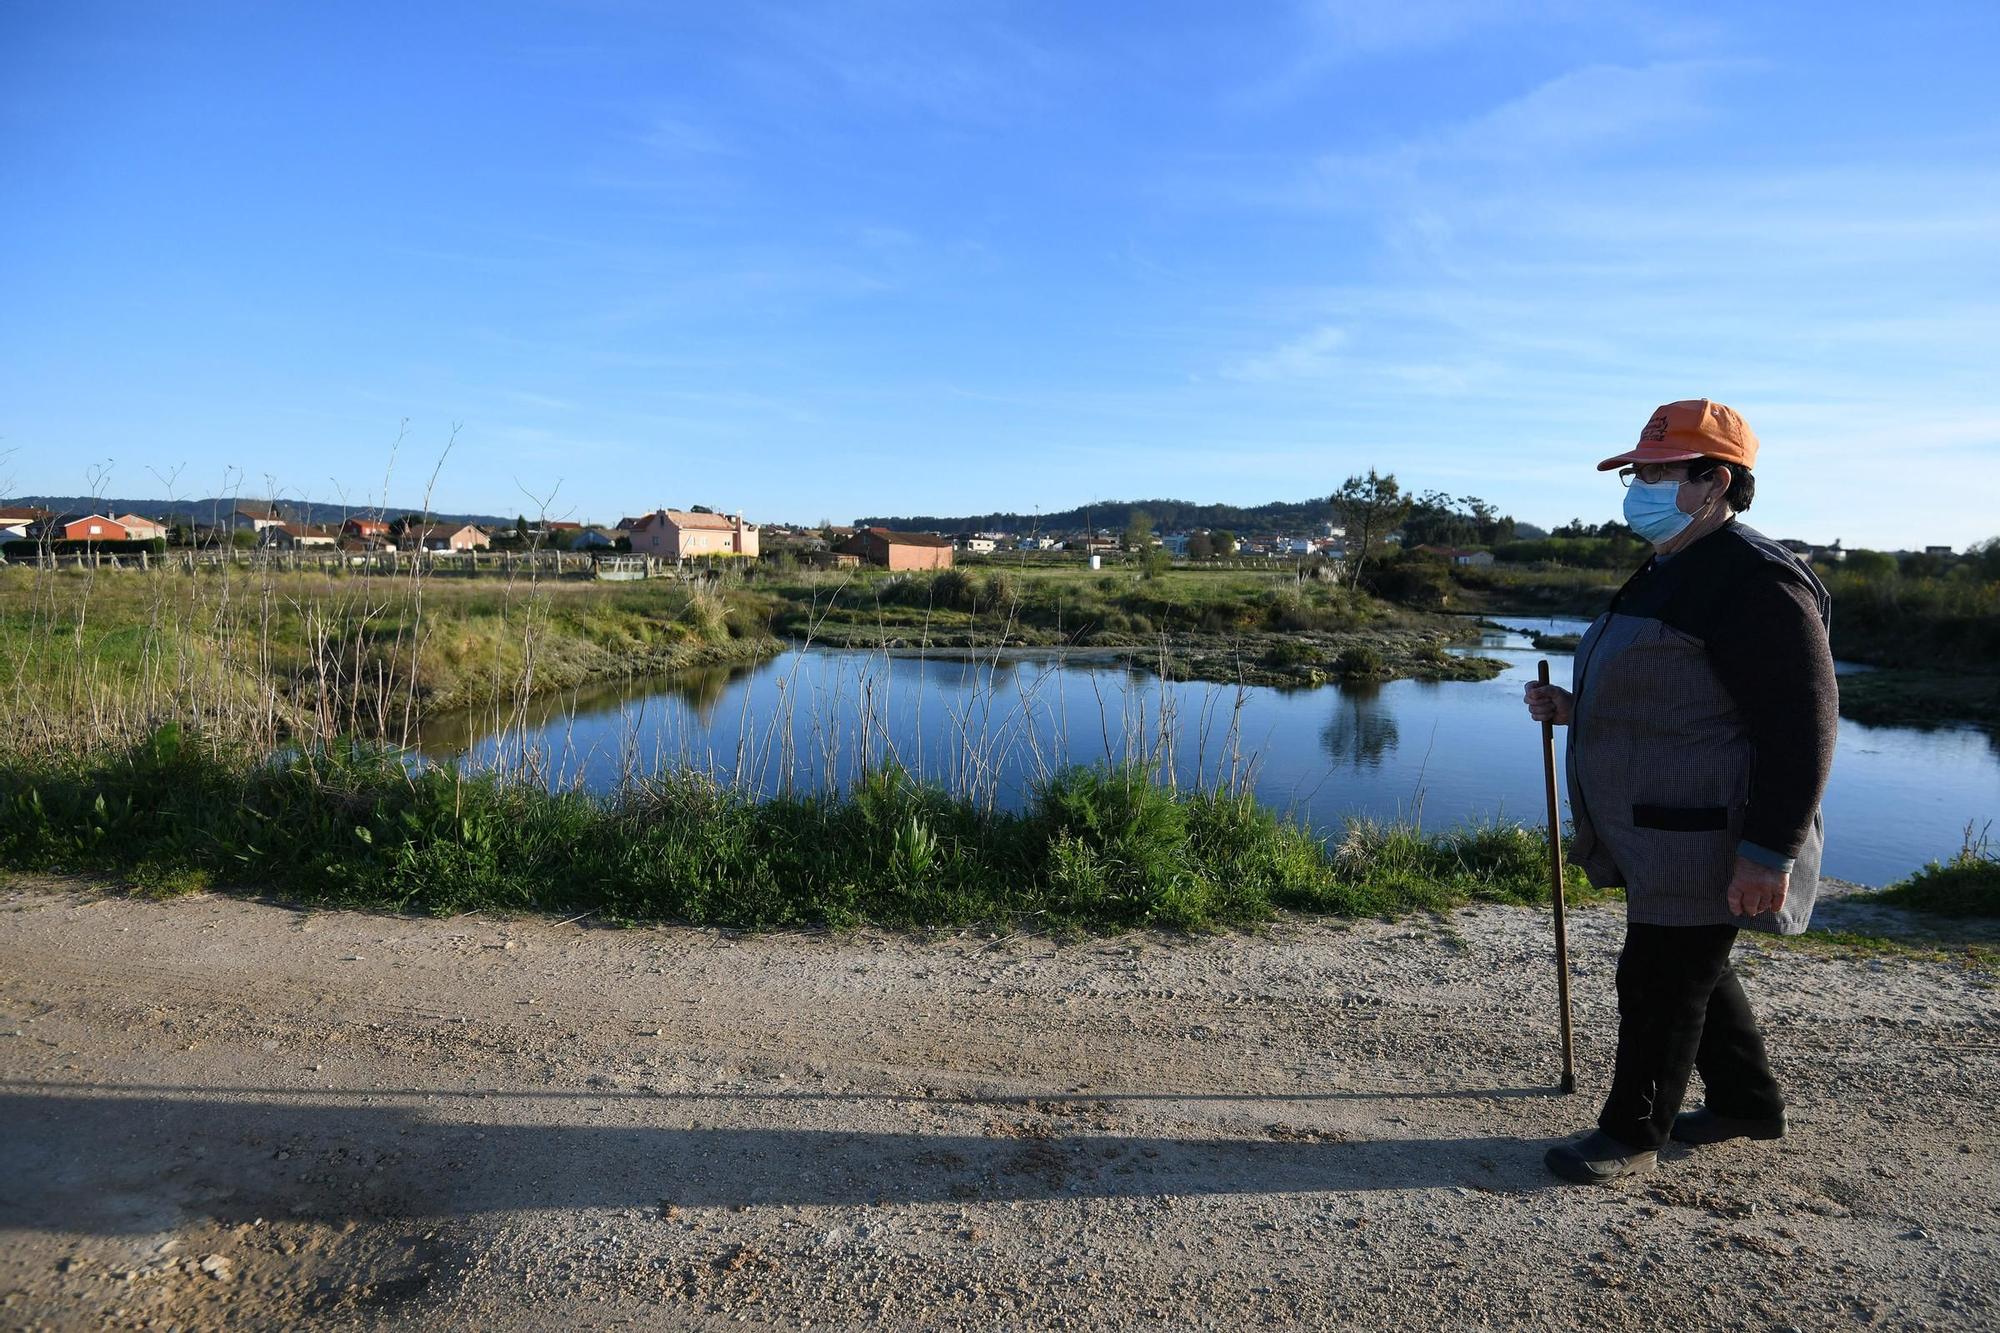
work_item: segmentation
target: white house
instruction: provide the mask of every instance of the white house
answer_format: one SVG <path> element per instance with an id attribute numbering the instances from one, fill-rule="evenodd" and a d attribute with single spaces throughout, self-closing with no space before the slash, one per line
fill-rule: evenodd
<path id="1" fill-rule="evenodd" d="M 1489 566 L 1495 563 L 1494 557 L 1490 551 L 1465 549 L 1432 545 L 1426 545 L 1417 549 L 1445 558 L 1455 566 Z"/>
<path id="2" fill-rule="evenodd" d="M 270 502 L 236 506 L 228 520 L 231 530 L 261 533 L 267 529 L 280 525 L 284 520 L 276 505 Z"/>
<path id="3" fill-rule="evenodd" d="M 262 531 L 259 538 L 261 544 L 280 549 L 330 549 L 336 545 L 341 535 L 341 530 L 329 526 L 287 522 L 274 525 Z"/>

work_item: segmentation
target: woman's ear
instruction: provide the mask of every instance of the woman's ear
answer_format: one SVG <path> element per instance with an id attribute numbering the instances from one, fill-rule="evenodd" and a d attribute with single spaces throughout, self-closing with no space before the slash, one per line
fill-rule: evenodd
<path id="1" fill-rule="evenodd" d="M 1717 466 L 1713 473 L 1706 480 L 1716 483 L 1719 487 L 1714 497 L 1718 502 L 1725 499 L 1734 480 L 1734 472 L 1732 467 L 1726 463 Z"/>

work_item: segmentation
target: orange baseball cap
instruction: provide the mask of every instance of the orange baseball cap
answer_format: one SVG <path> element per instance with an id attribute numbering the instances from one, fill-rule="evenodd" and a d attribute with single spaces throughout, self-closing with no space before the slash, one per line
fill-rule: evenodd
<path id="1" fill-rule="evenodd" d="M 1668 403 L 1657 408 L 1641 431 L 1638 444 L 1632 449 L 1598 463 L 1597 470 L 1607 470 L 1624 465 L 1686 461 L 1704 457 L 1753 469 L 1759 446 L 1758 439 L 1738 413 L 1727 406 L 1705 398 Z"/>

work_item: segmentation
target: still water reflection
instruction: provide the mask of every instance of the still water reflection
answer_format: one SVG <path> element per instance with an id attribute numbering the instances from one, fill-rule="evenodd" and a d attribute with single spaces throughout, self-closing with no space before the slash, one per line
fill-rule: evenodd
<path id="1" fill-rule="evenodd" d="M 557 780 L 607 790 L 625 774 L 676 764 L 697 764 L 765 791 L 818 788 L 847 779 L 860 759 L 895 759 L 920 774 L 1013 807 L 1058 763 L 1137 758 L 1157 762 L 1183 782 L 1244 778 L 1263 801 L 1330 832 L 1349 815 L 1420 818 L 1430 826 L 1496 818 L 1543 821 L 1539 734 L 1520 704 L 1521 687 L 1545 656 L 1558 682 L 1569 678 L 1569 654 L 1533 650 L 1528 632 L 1580 633 L 1581 620 L 1501 618 L 1508 631 L 1490 633 L 1480 650 L 1510 663 L 1501 677 L 1480 683 L 1397 682 L 1300 690 L 1169 682 L 1090 655 L 1016 654 L 975 662 L 825 651 L 790 652 L 754 667 L 716 668 L 590 688 L 540 701 L 512 727 L 466 714 L 438 719 L 424 730 L 423 753 L 485 765 L 534 762 Z M 1975 729 L 1878 728 L 1842 721 L 1834 773 L 1825 802 L 1827 873 L 1878 885 L 1957 849 L 1966 822 L 2000 818 L 2000 742 Z"/>

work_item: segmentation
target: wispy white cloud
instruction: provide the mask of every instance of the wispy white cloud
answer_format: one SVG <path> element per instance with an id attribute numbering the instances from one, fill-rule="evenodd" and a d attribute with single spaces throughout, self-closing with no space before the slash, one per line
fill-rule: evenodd
<path id="1" fill-rule="evenodd" d="M 885 109 L 910 110 L 963 122 L 990 124 L 1051 107 L 1056 90 L 1071 81 L 1079 64 L 1074 56 L 1030 37 L 995 10 L 969 5 L 941 12 L 919 3 L 878 3 L 758 11 L 771 44 L 768 54 L 744 64 L 745 76 L 770 90 L 809 94 L 829 87 L 853 102 Z"/>
<path id="2" fill-rule="evenodd" d="M 1588 466 L 1631 435 L 1653 402 L 1706 394 L 1740 406 L 1767 442 L 1755 521 L 1782 535 L 1896 546 L 1920 539 L 1911 516 L 1927 514 L 1925 539 L 1965 544 L 2000 524 L 1936 490 L 1939 476 L 1953 476 L 1959 495 L 2000 490 L 2000 426 L 1987 385 L 2000 322 L 1990 258 L 2000 233 L 2000 167 L 1865 159 L 1783 167 L 1720 160 L 1689 177 L 1618 159 L 1612 167 L 1549 118 L 1592 84 L 1584 79 L 1407 152 L 1402 192 L 1375 191 L 1362 215 L 1380 242 L 1365 282 L 1345 263 L 1346 282 L 1279 288 L 1245 301 L 1222 321 L 1213 366 L 1257 395 L 1244 413 L 1323 405 L 1322 438 L 1366 440 L 1375 456 L 1426 477 L 1450 478 L 1464 456 L 1450 445 L 1467 410 L 1479 415 L 1481 438 L 1515 446 L 1479 491 L 1522 517 L 1544 522 L 1612 512 Z M 1532 172 L 1466 169 L 1511 159 L 1525 141 L 1563 145 Z M 1313 330 L 1341 329 L 1339 346 L 1315 348 Z M 1867 468 L 1869 501 L 1858 506 L 1853 478 Z M 1230 348 L 1262 339 L 1272 351 L 1248 356 Z M 1274 453 L 1289 427 L 1267 433 Z"/>
<path id="3" fill-rule="evenodd" d="M 885 225 L 871 224 L 860 227 L 857 232 L 857 240 L 866 248 L 881 251 L 902 251 L 919 244 L 919 238 L 907 229 Z"/>
<path id="4" fill-rule="evenodd" d="M 1315 153 L 1278 157 L 1269 154 L 1211 155 L 1161 179 L 1158 189 L 1173 205 L 1191 210 L 1238 209 L 1301 211 L 1393 218 L 1416 241 L 1425 229 L 1446 230 L 1486 186 L 1528 177 L 1545 180 L 1576 169 L 1649 150 L 1721 117 L 1729 77 L 1756 69 L 1750 60 L 1701 58 L 1667 60 L 1638 65 L 1590 64 L 1565 71 L 1471 115 L 1406 131 L 1372 143 L 1347 143 Z"/>
<path id="5" fill-rule="evenodd" d="M 1742 67 L 1741 63 L 1689 59 L 1640 66 L 1592 65 L 1565 72 L 1474 117 L 1372 149 L 1334 151 L 1317 157 L 1295 184 L 1278 195 L 1308 206 L 1373 209 L 1414 196 L 1442 176 L 1461 189 L 1468 178 L 1525 170 L 1544 176 L 1611 149 L 1629 153 L 1664 133 L 1697 123 L 1710 115 L 1709 93 L 1717 76 Z M 1444 224 L 1435 213 L 1426 220 L 1433 229 Z"/>
<path id="6" fill-rule="evenodd" d="M 1347 331 L 1335 325 L 1323 325 L 1264 354 L 1242 360 L 1224 371 L 1226 378 L 1254 382 L 1326 378 L 1340 363 L 1342 354 L 1350 341 Z"/>
<path id="7" fill-rule="evenodd" d="M 1509 31 L 1554 34 L 1591 29 L 1606 33 L 1626 48 L 1651 54 L 1684 50 L 1715 33 L 1713 25 L 1681 15 L 1666 23 L 1647 6 L 1619 0 L 1298 0 L 1293 6 L 1292 49 L 1273 71 L 1229 100 L 1239 105 L 1267 107 L 1298 98 L 1361 61 L 1412 58 Z"/>
<path id="8" fill-rule="evenodd" d="M 1359 57 L 1453 45 L 1493 29 L 1533 23 L 1566 23 L 1617 10 L 1614 5 L 1590 5 L 1580 0 L 1306 0 L 1298 6 L 1311 57 L 1329 63 Z"/>
<path id="9" fill-rule="evenodd" d="M 546 411 L 566 412 L 575 410 L 578 405 L 569 400 L 549 395 L 521 390 L 505 390 L 502 394 L 503 398 L 516 405 Z"/>
<path id="10" fill-rule="evenodd" d="M 1720 73 L 1745 70 L 1748 61 L 1676 60 L 1637 66 L 1594 64 L 1565 72 L 1440 137 L 1429 150 L 1435 155 L 1509 164 L 1541 160 L 1551 155 L 1571 156 L 1607 144 L 1628 144 L 1636 138 L 1701 118 L 1709 112 L 1706 103 L 1709 82 Z"/>
<path id="11" fill-rule="evenodd" d="M 698 157 L 733 153 L 736 149 L 713 129 L 678 115 L 658 113 L 637 137 L 640 143 L 650 150 L 668 157 Z"/>

